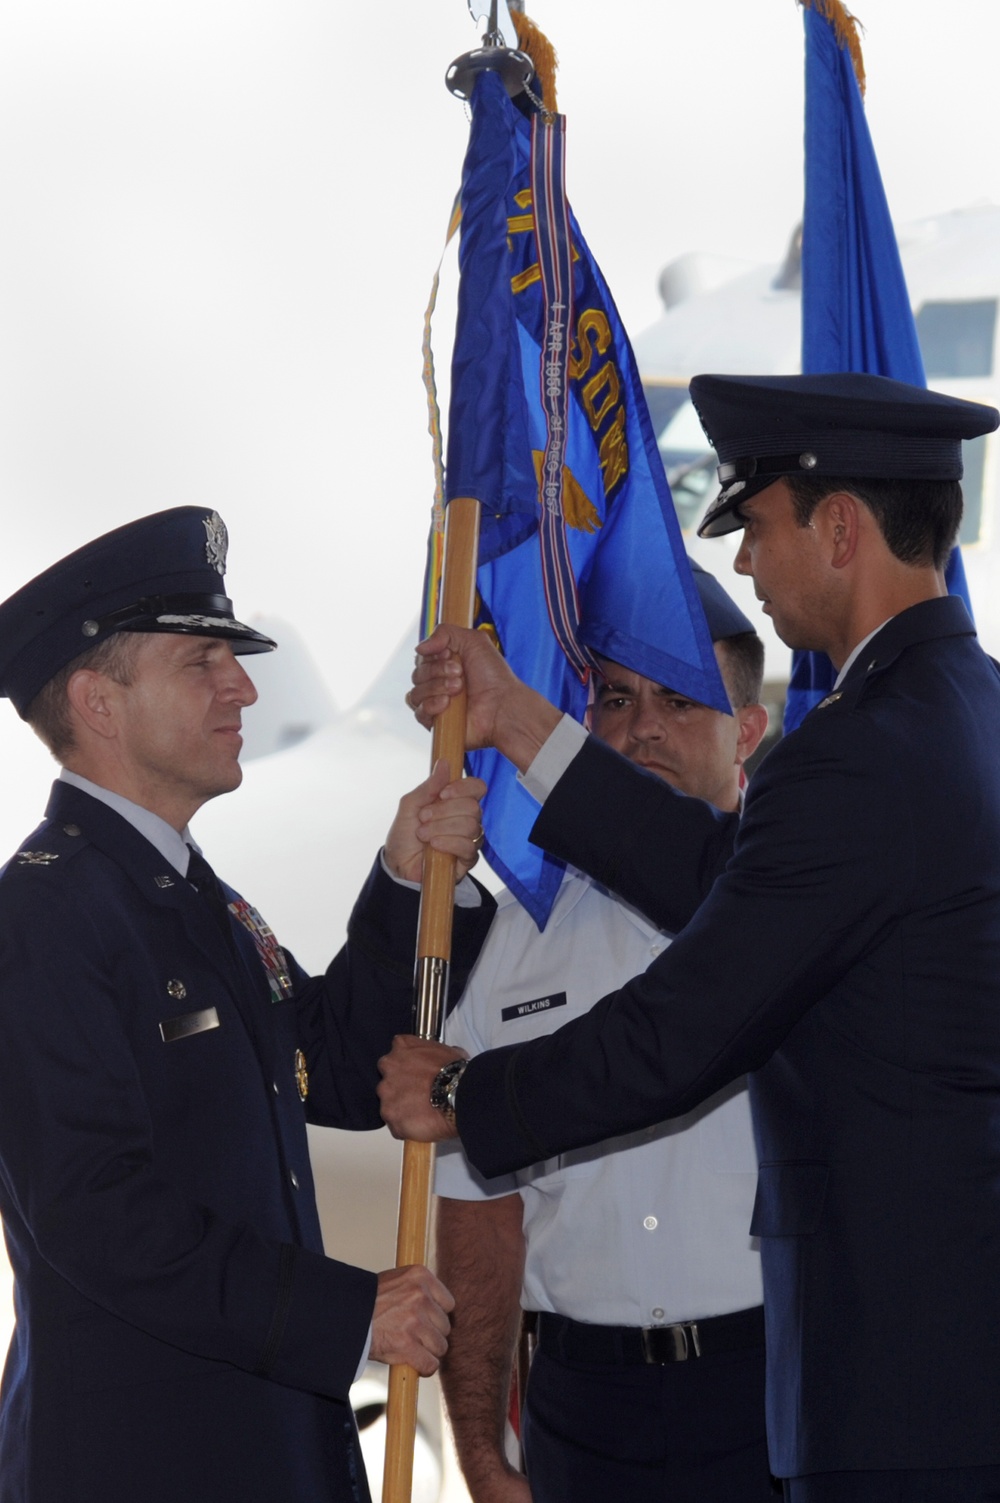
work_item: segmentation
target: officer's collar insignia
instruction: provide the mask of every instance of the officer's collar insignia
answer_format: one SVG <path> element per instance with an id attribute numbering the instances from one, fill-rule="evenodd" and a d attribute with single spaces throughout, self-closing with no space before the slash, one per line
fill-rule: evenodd
<path id="1" fill-rule="evenodd" d="M 258 912 L 242 898 L 229 903 L 229 910 L 250 934 L 258 954 L 267 974 L 272 1004 L 291 999 L 293 987 L 286 958 L 273 933 Z"/>
<path id="2" fill-rule="evenodd" d="M 214 511 L 209 517 L 202 519 L 207 534 L 206 551 L 207 562 L 221 575 L 225 573 L 228 544 L 228 535 L 226 527 L 218 513 Z"/>
<path id="3" fill-rule="evenodd" d="M 175 884 L 173 878 L 165 873 L 155 876 L 154 880 L 157 886 L 162 889 L 172 888 Z"/>
<path id="4" fill-rule="evenodd" d="M 26 865 L 45 866 L 58 859 L 58 853 L 51 853 L 43 851 L 33 851 L 23 850 L 18 852 L 16 858 L 19 864 Z"/>
<path id="5" fill-rule="evenodd" d="M 828 695 L 817 705 L 816 709 L 822 709 L 832 705 L 841 699 L 843 691 L 838 690 Z"/>
<path id="6" fill-rule="evenodd" d="M 305 1054 L 297 1048 L 294 1058 L 294 1071 L 300 1099 L 304 1102 L 307 1098 L 309 1090 L 309 1080 Z"/>

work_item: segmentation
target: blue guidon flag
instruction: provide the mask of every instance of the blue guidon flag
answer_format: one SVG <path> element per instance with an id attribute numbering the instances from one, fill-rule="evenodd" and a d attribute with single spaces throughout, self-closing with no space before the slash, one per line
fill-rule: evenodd
<path id="1" fill-rule="evenodd" d="M 855 22 L 839 0 L 802 0 L 805 31 L 805 195 L 802 244 L 802 372 L 809 373 L 866 372 L 926 387 L 926 378 L 897 243 L 864 110 L 858 72 L 861 62 Z M 783 726 L 788 733 L 831 691 L 836 673 L 823 653 L 794 652 Z M 971 610 L 961 554 L 955 547 L 945 574 L 950 591 L 961 595 Z"/>
<path id="2" fill-rule="evenodd" d="M 482 504 L 476 624 L 491 635 L 517 674 L 579 720 L 586 712 L 592 652 L 619 660 L 679 692 L 728 713 L 729 706 L 689 567 L 631 350 L 610 294 L 569 208 L 565 190 L 564 118 L 535 110 L 529 117 L 512 104 L 497 74 L 484 72 L 473 90 L 471 134 L 463 173 L 459 295 L 447 443 L 446 498 L 471 496 Z M 490 785 L 483 818 L 487 859 L 543 929 L 561 880 L 562 866 L 527 841 L 538 809 L 499 753 L 487 751 L 469 755 L 470 768 Z"/>

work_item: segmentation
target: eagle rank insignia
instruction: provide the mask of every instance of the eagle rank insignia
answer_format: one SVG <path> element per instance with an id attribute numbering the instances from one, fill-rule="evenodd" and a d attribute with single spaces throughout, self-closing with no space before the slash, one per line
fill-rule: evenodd
<path id="1" fill-rule="evenodd" d="M 211 515 L 203 520 L 207 538 L 205 551 L 208 564 L 221 575 L 225 573 L 228 548 L 228 534 L 226 526 L 217 512 L 213 511 Z"/>

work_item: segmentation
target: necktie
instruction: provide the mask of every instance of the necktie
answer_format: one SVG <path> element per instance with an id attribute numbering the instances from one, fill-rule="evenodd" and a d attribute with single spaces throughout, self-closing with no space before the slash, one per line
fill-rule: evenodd
<path id="1" fill-rule="evenodd" d="M 189 845 L 190 854 L 187 875 L 188 880 L 195 888 L 207 905 L 231 950 L 235 950 L 234 940 L 226 898 L 218 878 L 210 865 L 201 854 Z"/>

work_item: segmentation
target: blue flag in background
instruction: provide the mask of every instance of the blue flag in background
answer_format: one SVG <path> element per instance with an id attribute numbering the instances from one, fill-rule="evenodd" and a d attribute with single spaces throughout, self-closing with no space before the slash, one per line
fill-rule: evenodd
<path id="1" fill-rule="evenodd" d="M 730 709 L 683 544 L 632 354 L 610 294 L 561 192 L 562 119 L 528 121 L 512 103 L 496 73 L 484 72 L 474 86 L 470 140 L 463 173 L 459 295 L 447 447 L 446 497 L 472 496 L 482 504 L 476 625 L 493 634 L 515 673 L 576 719 L 585 717 L 590 648 L 725 713 Z M 469 767 L 490 785 L 484 811 L 485 855 L 542 929 L 562 879 L 563 867 L 527 841 L 538 810 L 503 756 L 489 750 L 470 754 Z M 544 200 L 536 215 L 535 192 Z"/>
<path id="2" fill-rule="evenodd" d="M 838 36 L 835 22 L 805 0 L 805 199 L 802 246 L 802 373 L 863 372 L 926 386 L 926 378 L 899 253 L 850 51 Z M 786 704 L 783 729 L 790 732 L 831 689 L 836 673 L 825 653 L 795 652 Z M 969 602 L 960 550 L 953 549 L 946 574 L 949 590 Z M 840 7 L 840 26 L 853 24 Z"/>

